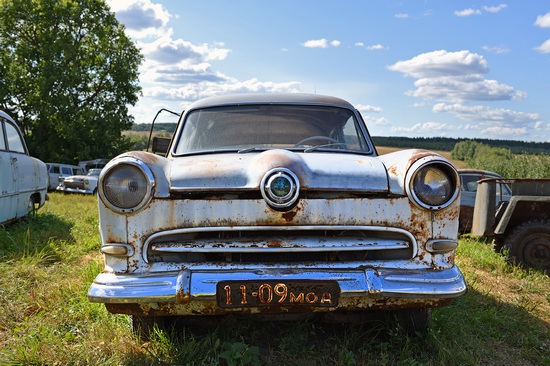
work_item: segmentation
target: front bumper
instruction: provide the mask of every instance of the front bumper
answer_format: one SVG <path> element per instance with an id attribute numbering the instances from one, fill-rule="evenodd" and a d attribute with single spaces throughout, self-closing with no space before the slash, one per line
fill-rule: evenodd
<path id="1" fill-rule="evenodd" d="M 93 190 L 87 189 L 63 187 L 58 187 L 57 186 L 56 191 L 65 193 L 69 193 L 88 194 L 93 194 L 94 192 Z"/>
<path id="2" fill-rule="evenodd" d="M 200 314 L 205 315 L 222 314 L 228 311 L 217 306 L 216 297 L 216 284 L 221 281 L 272 280 L 283 281 L 317 280 L 336 280 L 340 288 L 340 302 L 337 307 L 328 310 L 360 310 L 366 308 L 385 308 L 445 305 L 450 299 L 465 294 L 466 286 L 463 276 L 456 265 L 448 269 L 440 270 L 425 269 L 421 270 L 385 269 L 332 270 L 296 269 L 274 269 L 227 271 L 184 271 L 146 274 L 125 274 L 103 273 L 97 276 L 88 292 L 88 297 L 91 302 L 122 305 L 115 308 L 120 309 L 127 305 L 155 304 L 157 308 L 166 309 L 155 315 L 183 315 Z"/>

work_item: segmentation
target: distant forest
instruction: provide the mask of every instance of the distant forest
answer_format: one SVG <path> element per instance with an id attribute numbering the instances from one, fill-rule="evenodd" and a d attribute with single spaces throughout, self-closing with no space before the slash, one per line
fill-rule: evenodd
<path id="1" fill-rule="evenodd" d="M 432 138 L 386 137 L 377 136 L 371 136 L 376 146 L 381 146 L 401 148 L 418 148 L 432 150 L 451 151 L 458 142 L 469 140 L 478 142 L 493 147 L 510 149 L 512 153 L 517 154 L 550 155 L 550 142 L 529 142 L 510 140 L 473 139 L 436 137 Z M 154 131 L 165 131 L 169 133 L 173 133 L 176 127 L 176 123 L 155 123 Z M 131 131 L 150 131 L 151 125 L 149 122 L 144 124 L 134 124 Z"/>
<path id="2" fill-rule="evenodd" d="M 174 132 L 177 124 L 175 123 L 167 123 L 157 122 L 154 127 L 154 131 L 165 131 L 170 133 Z M 151 123 L 134 123 L 131 130 L 134 131 L 150 131 L 151 127 Z"/>
<path id="3" fill-rule="evenodd" d="M 375 146 L 381 146 L 403 148 L 418 148 L 432 150 L 451 151 L 456 143 L 469 140 L 478 142 L 489 146 L 508 149 L 515 154 L 550 155 L 550 142 L 530 142 L 510 140 L 475 139 L 453 138 L 445 138 L 441 137 L 425 138 L 391 137 L 372 136 Z"/>

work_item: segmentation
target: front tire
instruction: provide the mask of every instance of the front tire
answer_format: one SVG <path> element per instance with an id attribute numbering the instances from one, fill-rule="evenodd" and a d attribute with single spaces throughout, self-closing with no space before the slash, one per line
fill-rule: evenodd
<path id="1" fill-rule="evenodd" d="M 414 309 L 403 309 L 397 311 L 397 316 L 399 325 L 404 332 L 409 335 L 415 335 L 419 333 L 424 333 L 428 330 L 431 320 L 431 308 L 416 308 Z"/>
<path id="2" fill-rule="evenodd" d="M 536 268 L 548 271 L 550 268 L 550 220 L 532 220 L 518 226 L 513 229 L 505 242 L 504 247 L 508 249 L 508 255 L 510 260 L 514 263 L 520 264 L 525 268 Z"/>
<path id="3" fill-rule="evenodd" d="M 132 323 L 132 330 L 134 334 L 139 340 L 144 341 L 149 341 L 155 333 L 155 327 L 158 329 L 163 329 L 165 325 L 165 321 L 164 317 L 156 316 L 141 316 L 131 315 Z"/>

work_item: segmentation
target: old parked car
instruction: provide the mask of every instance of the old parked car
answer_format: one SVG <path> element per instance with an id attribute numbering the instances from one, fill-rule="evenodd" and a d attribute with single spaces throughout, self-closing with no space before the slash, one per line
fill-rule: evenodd
<path id="1" fill-rule="evenodd" d="M 25 217 L 31 212 L 38 209 L 45 203 L 47 190 L 48 178 L 46 166 L 42 161 L 30 156 L 22 134 L 16 122 L 5 112 L 0 110 L 0 224 L 2 224 Z"/>
<path id="2" fill-rule="evenodd" d="M 78 166 L 67 164 L 51 163 L 47 163 L 48 175 L 49 177 L 48 190 L 56 190 L 60 182 L 64 181 L 64 179 L 70 176 L 77 175 L 81 175 L 85 173 L 82 168 Z"/>
<path id="3" fill-rule="evenodd" d="M 55 191 L 66 193 L 97 194 L 98 180 L 101 169 L 90 169 L 86 175 L 77 175 L 68 177 L 61 181 Z"/>
<path id="4" fill-rule="evenodd" d="M 430 308 L 448 304 L 467 290 L 462 274 L 454 263 L 459 215 L 459 176 L 454 167 L 442 156 L 423 150 L 409 150 L 378 156 L 359 112 L 348 102 L 334 97 L 300 94 L 244 94 L 210 98 L 195 102 L 182 116 L 165 157 L 146 152 L 133 151 L 116 157 L 102 170 L 99 182 L 99 215 L 105 270 L 95 278 L 88 292 L 89 301 L 104 303 L 110 312 L 132 315 L 135 329 L 146 335 L 153 325 L 172 315 L 192 317 L 232 314 L 287 316 L 319 314 L 327 317 L 363 313 L 378 309 L 397 309 L 402 324 L 407 331 L 425 331 L 430 318 Z"/>
<path id="5" fill-rule="evenodd" d="M 461 180 L 460 218 L 459 216 L 459 230 L 463 233 L 471 231 L 472 225 L 473 215 L 478 185 L 478 181 L 489 178 L 503 178 L 499 174 L 489 171 L 474 169 L 457 169 Z M 505 184 L 498 184 L 495 192 L 496 196 L 496 205 L 509 201 L 511 197 L 511 191 L 509 186 Z"/>

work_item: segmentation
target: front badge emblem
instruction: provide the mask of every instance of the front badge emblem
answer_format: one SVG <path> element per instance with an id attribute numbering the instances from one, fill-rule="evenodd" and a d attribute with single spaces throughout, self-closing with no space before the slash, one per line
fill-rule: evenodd
<path id="1" fill-rule="evenodd" d="M 278 209 L 291 207 L 297 200 L 299 195 L 299 181 L 296 175 L 291 171 L 285 168 L 276 168 L 269 171 L 263 178 L 261 184 L 261 192 L 263 197 L 270 206 Z"/>

